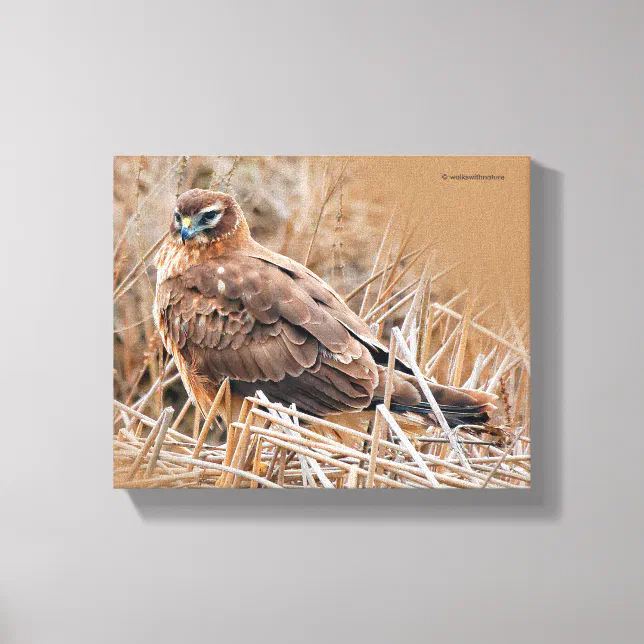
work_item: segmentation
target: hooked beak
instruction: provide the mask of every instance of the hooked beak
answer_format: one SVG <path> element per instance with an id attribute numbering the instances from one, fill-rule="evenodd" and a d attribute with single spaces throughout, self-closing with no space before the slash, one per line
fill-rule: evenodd
<path id="1" fill-rule="evenodd" d="M 182 220 L 181 237 L 183 244 L 187 240 L 192 238 L 198 233 L 191 224 L 191 219 L 186 217 Z"/>
<path id="2" fill-rule="evenodd" d="M 181 238 L 184 244 L 186 240 L 190 239 L 196 235 L 198 233 L 191 227 L 187 227 L 183 226 L 181 230 Z"/>

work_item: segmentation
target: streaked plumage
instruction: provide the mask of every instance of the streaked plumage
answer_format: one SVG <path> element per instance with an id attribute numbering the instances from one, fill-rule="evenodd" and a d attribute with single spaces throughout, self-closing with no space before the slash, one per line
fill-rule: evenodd
<path id="1" fill-rule="evenodd" d="M 270 251 L 253 240 L 240 207 L 230 195 L 200 190 L 191 190 L 179 196 L 170 235 L 156 256 L 157 284 L 154 311 L 155 321 L 167 350 L 174 356 L 184 383 L 202 412 L 206 414 L 221 381 L 230 376 L 234 392 L 248 396 L 261 388 L 269 398 L 288 404 L 295 403 L 301 411 L 322 416 L 362 410 L 380 400 L 384 392 L 383 369 L 387 362 L 387 350 L 364 323 L 325 282 L 308 269 L 289 258 Z M 490 397 L 432 384 L 433 393 L 454 421 L 486 420 L 485 407 Z M 426 412 L 419 393 L 401 364 L 394 377 L 393 408 Z"/>

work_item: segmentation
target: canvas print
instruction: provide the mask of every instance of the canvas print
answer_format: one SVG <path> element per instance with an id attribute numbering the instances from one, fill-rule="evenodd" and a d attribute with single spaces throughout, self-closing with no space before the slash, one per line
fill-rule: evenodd
<path id="1" fill-rule="evenodd" d="M 113 444 L 115 488 L 368 489 L 528 489 L 531 481 L 530 393 L 530 161 L 528 157 L 365 157 L 123 156 L 114 158 L 114 359 Z"/>

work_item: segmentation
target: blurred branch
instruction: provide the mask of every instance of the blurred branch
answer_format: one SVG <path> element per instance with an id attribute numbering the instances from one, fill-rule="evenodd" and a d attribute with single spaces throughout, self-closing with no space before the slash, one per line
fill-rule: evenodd
<path id="1" fill-rule="evenodd" d="M 326 190 L 325 197 L 322 204 L 311 239 L 304 263 L 305 266 L 308 266 L 313 247 L 318 230 L 327 205 L 339 186 L 340 182 L 343 178 L 349 161 L 345 161 L 337 177 L 330 188 Z"/>

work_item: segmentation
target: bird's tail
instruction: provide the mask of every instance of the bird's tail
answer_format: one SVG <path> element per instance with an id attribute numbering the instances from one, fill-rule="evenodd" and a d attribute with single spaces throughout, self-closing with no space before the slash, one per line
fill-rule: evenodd
<path id="1" fill-rule="evenodd" d="M 490 421 L 489 408 L 488 404 L 481 405 L 455 406 L 440 406 L 441 411 L 450 427 L 455 427 L 461 425 L 483 425 Z M 413 414 L 428 418 L 434 423 L 438 425 L 438 420 L 429 403 L 423 402 L 414 405 L 408 405 L 392 403 L 390 409 L 394 412 L 408 415 Z"/>
<path id="2" fill-rule="evenodd" d="M 498 399 L 495 395 L 477 390 L 446 386 L 428 381 L 426 383 L 442 412 L 448 424 L 452 427 L 460 425 L 483 425 L 489 422 L 491 413 L 496 409 L 494 402 Z M 394 383 L 390 410 L 396 413 L 405 414 L 410 420 L 419 415 L 425 423 L 427 418 L 432 422 L 438 424 L 438 420 L 429 402 L 425 401 L 417 381 L 413 376 L 398 371 L 394 373 Z M 382 401 L 382 396 L 378 395 L 372 401 L 376 404 Z"/>

